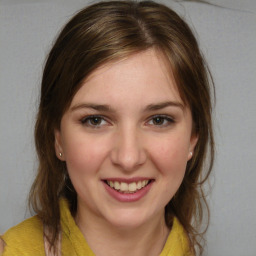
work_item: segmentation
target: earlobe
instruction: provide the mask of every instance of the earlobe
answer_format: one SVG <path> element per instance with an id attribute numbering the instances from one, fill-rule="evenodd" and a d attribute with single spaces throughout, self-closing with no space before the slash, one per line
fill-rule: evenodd
<path id="1" fill-rule="evenodd" d="M 193 134 L 191 137 L 190 142 L 190 144 L 188 156 L 188 162 L 193 156 L 194 149 L 198 141 L 198 136 L 197 134 Z"/>
<path id="2" fill-rule="evenodd" d="M 55 133 L 55 152 L 58 159 L 62 161 L 66 161 L 65 160 L 62 147 L 61 139 L 61 135 L 59 130 L 55 130 L 54 135 Z"/>
<path id="3" fill-rule="evenodd" d="M 187 161 L 188 161 L 192 158 L 193 154 L 193 152 L 191 150 L 188 154 L 188 156 Z"/>

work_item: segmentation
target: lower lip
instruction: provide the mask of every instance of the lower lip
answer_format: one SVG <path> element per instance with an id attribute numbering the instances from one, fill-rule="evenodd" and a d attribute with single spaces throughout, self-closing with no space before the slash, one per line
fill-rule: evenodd
<path id="1" fill-rule="evenodd" d="M 111 196 L 118 201 L 123 202 L 134 202 L 139 200 L 145 196 L 149 191 L 151 189 L 153 182 L 152 180 L 148 185 L 141 189 L 133 193 L 122 193 L 118 191 L 117 191 L 109 186 L 104 182 L 103 183 L 105 187 L 105 188 L 110 195 Z"/>

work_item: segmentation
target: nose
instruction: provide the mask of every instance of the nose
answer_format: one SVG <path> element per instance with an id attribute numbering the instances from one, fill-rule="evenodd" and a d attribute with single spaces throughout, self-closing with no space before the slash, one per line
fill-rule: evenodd
<path id="1" fill-rule="evenodd" d="M 137 169 L 146 162 L 147 155 L 145 150 L 143 146 L 143 143 L 141 135 L 135 128 L 131 128 L 125 127 L 127 128 L 120 129 L 114 136 L 113 143 L 113 147 L 111 151 L 111 155 L 110 157 L 113 164 L 118 166 L 124 171 L 132 171 Z"/>

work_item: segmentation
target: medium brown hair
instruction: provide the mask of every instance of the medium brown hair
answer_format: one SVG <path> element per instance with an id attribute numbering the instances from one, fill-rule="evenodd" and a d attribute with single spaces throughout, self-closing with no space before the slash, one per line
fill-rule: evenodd
<path id="1" fill-rule="evenodd" d="M 78 12 L 67 24 L 60 33 L 47 58 L 42 78 L 40 103 L 35 128 L 35 141 L 39 163 L 38 172 L 30 193 L 30 204 L 46 226 L 47 224 L 53 233 L 50 242 L 54 245 L 59 231 L 60 213 L 58 204 L 60 197 L 65 197 L 69 202 L 71 211 L 75 213 L 77 205 L 77 195 L 67 174 L 66 164 L 58 159 L 55 154 L 55 142 L 54 131 L 60 128 L 60 123 L 63 115 L 69 107 L 74 96 L 81 86 L 84 79 L 102 64 L 128 57 L 132 54 L 154 48 L 166 57 L 170 66 L 170 71 L 174 76 L 181 97 L 191 110 L 193 119 L 194 131 L 199 137 L 193 157 L 188 163 L 184 179 L 178 191 L 165 208 L 165 217 L 167 226 L 172 227 L 173 216 L 177 216 L 187 232 L 191 245 L 192 251 L 197 246 L 202 253 L 202 246 L 200 240 L 204 235 L 199 230 L 203 215 L 203 202 L 207 206 L 202 186 L 212 170 L 214 154 L 214 141 L 211 114 L 212 110 L 211 97 L 211 89 L 212 81 L 209 71 L 200 51 L 196 40 L 188 25 L 173 11 L 164 5 L 149 1 L 109 1 L 94 4 Z M 208 154 L 208 165 L 204 164 Z"/>

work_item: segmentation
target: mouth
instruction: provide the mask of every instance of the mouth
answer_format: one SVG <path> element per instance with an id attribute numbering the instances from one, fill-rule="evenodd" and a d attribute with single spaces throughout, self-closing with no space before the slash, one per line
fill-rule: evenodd
<path id="1" fill-rule="evenodd" d="M 144 179 L 146 180 L 142 180 L 126 183 L 128 182 L 121 182 L 114 180 L 104 180 L 105 183 L 110 187 L 116 191 L 120 193 L 127 194 L 132 194 L 137 192 L 149 185 L 153 180 L 149 179 Z"/>

